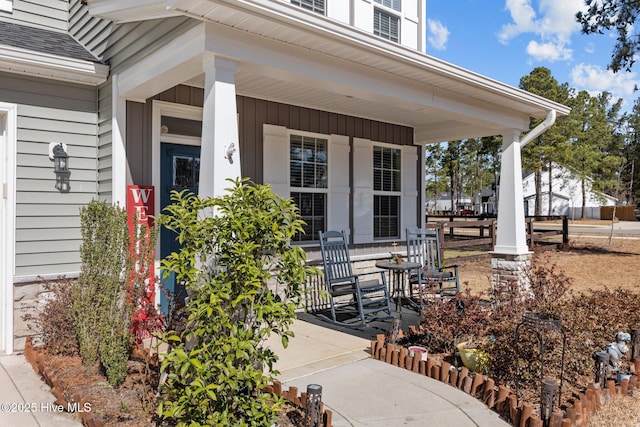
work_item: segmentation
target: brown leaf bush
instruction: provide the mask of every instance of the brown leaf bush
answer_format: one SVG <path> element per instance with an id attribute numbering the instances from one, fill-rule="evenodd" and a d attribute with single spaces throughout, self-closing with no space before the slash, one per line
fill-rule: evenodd
<path id="1" fill-rule="evenodd" d="M 535 405 L 539 402 L 541 377 L 559 380 L 563 377 L 562 401 L 567 403 L 594 381 L 594 353 L 603 349 L 614 340 L 617 331 L 629 331 L 640 326 L 640 293 L 622 289 L 606 289 L 572 292 L 573 281 L 551 261 L 540 255 L 525 272 L 529 287 L 523 291 L 514 282 L 492 289 L 489 301 L 483 300 L 483 295 L 473 295 L 468 291 L 450 300 L 431 299 L 424 304 L 421 332 L 428 332 L 431 338 L 428 346 L 431 353 L 455 353 L 455 344 L 472 336 L 479 348 L 488 353 L 491 360 L 490 375 L 496 382 L 518 391 L 521 398 Z M 566 337 L 564 363 L 562 368 L 563 336 L 562 331 L 547 327 L 542 329 L 527 325 L 520 326 L 525 312 L 540 313 L 543 318 L 559 318 Z"/>
<path id="2" fill-rule="evenodd" d="M 25 316 L 25 320 L 32 322 L 36 330 L 38 330 L 41 338 L 49 353 L 55 355 L 72 356 L 78 354 L 79 348 L 74 324 L 72 308 L 72 286 L 70 280 L 65 277 L 59 277 L 57 281 L 46 281 L 43 286 L 48 295 L 41 311 L 35 315 L 29 315 Z"/>

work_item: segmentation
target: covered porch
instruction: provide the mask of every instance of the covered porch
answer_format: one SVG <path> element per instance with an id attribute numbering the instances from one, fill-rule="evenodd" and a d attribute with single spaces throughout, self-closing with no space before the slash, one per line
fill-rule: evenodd
<path id="1" fill-rule="evenodd" d="M 289 155 L 286 140 L 288 130 L 323 129 L 309 133 L 328 135 L 332 164 L 327 175 L 332 187 L 327 207 L 325 228 L 349 230 L 352 244 L 384 245 L 400 239 L 405 228 L 424 225 L 424 144 L 495 135 L 502 135 L 501 192 L 495 257 L 518 263 L 529 254 L 525 236 L 520 147 L 552 125 L 557 115 L 567 115 L 569 108 L 404 47 L 370 36 L 350 27 L 276 1 L 263 8 L 260 1 L 234 4 L 211 0 L 174 2 L 169 13 L 197 18 L 189 30 L 113 74 L 113 202 L 125 203 L 127 184 L 159 185 L 162 170 L 159 157 L 160 126 L 155 122 L 144 144 L 151 157 L 150 173 L 146 171 L 142 182 L 132 176 L 140 176 L 130 158 L 134 142 L 128 136 L 133 126 L 129 112 L 177 86 L 202 90 L 202 99 L 193 106 L 176 105 L 189 117 L 202 119 L 199 194 L 206 196 L 221 194 L 227 186 L 226 177 L 247 176 L 258 182 L 269 183 L 281 195 L 290 196 L 292 186 L 287 169 L 268 166 Z M 400 232 L 397 238 L 376 239 L 373 230 L 373 191 L 369 174 L 371 146 L 377 141 L 402 147 L 402 175 Z M 144 20 L 150 15 L 115 1 L 110 11 L 92 5 L 97 13 L 111 19 Z M 265 117 L 252 116 L 237 103 L 269 103 L 268 110 L 254 110 Z M 531 117 L 546 121 L 523 139 L 521 134 L 528 131 Z M 260 122 L 263 130 L 248 134 L 246 121 Z M 292 118 L 292 110 L 306 113 Z M 156 213 L 162 208 L 156 198 Z M 160 106 L 151 108 L 155 117 Z"/>

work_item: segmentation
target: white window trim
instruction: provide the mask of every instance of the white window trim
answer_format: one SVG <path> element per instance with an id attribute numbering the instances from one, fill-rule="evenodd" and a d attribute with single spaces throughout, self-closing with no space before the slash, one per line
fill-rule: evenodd
<path id="1" fill-rule="evenodd" d="M 163 142 L 199 146 L 200 138 L 186 137 L 180 137 L 170 134 L 161 134 L 161 117 L 165 116 L 202 121 L 203 119 L 203 108 L 181 104 L 177 104 L 164 101 L 152 100 L 152 129 L 151 133 L 152 143 L 152 183 L 155 192 L 154 197 L 154 212 L 157 217 L 161 214 L 160 186 L 161 178 L 160 164 L 161 144 Z M 155 258 L 154 266 L 157 273 L 161 271 L 160 264 L 160 239 L 157 239 L 155 251 Z M 156 292 L 156 298 L 155 303 L 158 307 L 160 303 L 160 292 Z"/>
<path id="2" fill-rule="evenodd" d="M 202 121 L 203 119 L 203 109 L 199 107 L 178 104 L 162 101 L 152 100 L 152 130 L 151 134 L 152 138 L 152 184 L 155 189 L 159 189 L 161 180 L 160 161 L 161 142 L 185 143 L 190 139 L 189 145 L 201 145 L 195 139 L 191 142 L 191 138 L 181 138 L 179 142 L 177 137 L 175 137 L 170 134 L 161 134 L 161 117 L 165 116 Z M 160 213 L 160 198 L 158 193 L 154 201 L 154 211 L 158 216 Z"/>
<path id="3" fill-rule="evenodd" d="M 373 22 L 375 23 L 375 9 L 378 9 L 383 12 L 398 18 L 398 41 L 389 40 L 381 36 L 376 36 L 393 43 L 402 44 L 402 24 L 404 17 L 404 9 L 401 3 L 401 11 L 398 11 L 392 8 L 386 6 L 374 0 L 373 5 L 373 15 L 374 13 Z M 375 25 L 374 26 L 374 35 L 375 33 Z"/>
<path id="4" fill-rule="evenodd" d="M 373 200 L 375 200 L 375 196 L 395 196 L 399 197 L 399 210 L 398 214 L 399 230 L 399 236 L 387 238 L 379 238 L 375 237 L 375 226 L 374 226 L 372 238 L 374 242 L 394 242 L 402 239 L 403 221 L 402 203 L 405 186 L 405 180 L 403 176 L 402 159 L 405 151 L 403 146 L 386 143 L 382 142 L 372 141 L 372 146 L 371 150 L 372 156 L 375 147 L 398 149 L 400 152 L 401 165 L 400 172 L 400 179 L 401 183 L 399 191 L 392 191 L 374 190 L 374 168 L 372 167 L 371 171 L 373 195 Z M 374 207 L 372 207 L 372 214 L 374 214 Z M 372 216 L 372 222 L 374 219 Z"/>
<path id="5" fill-rule="evenodd" d="M 389 7 L 376 0 L 372 2 L 378 7 L 383 10 L 389 11 L 390 12 L 398 16 L 402 14 L 404 8 L 402 6 L 402 1 L 400 1 L 400 9 L 399 11 L 391 7 Z"/>
<path id="6" fill-rule="evenodd" d="M 17 115 L 17 105 L 0 102 L 0 121 L 4 122 L 0 129 L 0 201 L 3 205 L 0 211 L 4 213 L 0 217 L 0 225 L 2 229 L 3 239 L 0 260 L 0 303 L 2 307 L 2 317 L 0 321 L 0 352 L 7 354 L 13 353 L 14 341 L 14 325 L 13 321 L 14 313 L 15 249 L 15 187 L 16 165 Z"/>
<path id="7" fill-rule="evenodd" d="M 331 160 L 332 152 L 332 140 L 331 135 L 296 130 L 287 128 L 287 152 L 290 156 L 291 144 L 291 136 L 294 135 L 322 139 L 327 139 L 327 188 L 318 188 L 296 187 L 291 186 L 291 175 L 290 170 L 291 160 L 289 156 L 287 159 L 287 185 L 289 189 L 289 195 L 293 192 L 300 193 L 321 193 L 326 195 L 325 216 L 325 227 L 330 228 L 331 198 L 331 193 L 332 185 L 331 172 L 332 164 Z M 300 246 L 318 246 L 318 240 L 312 240 L 306 241 L 294 242 Z"/>
<path id="8" fill-rule="evenodd" d="M 11 13 L 12 11 L 12 6 L 13 0 L 0 0 L 0 11 L 4 12 L 8 12 Z"/>
<path id="9" fill-rule="evenodd" d="M 327 16 L 328 12 L 328 0 L 324 0 L 324 12 L 322 13 L 317 12 L 314 10 L 309 9 L 304 7 L 304 6 L 293 3 L 291 0 L 284 0 L 292 6 L 298 8 L 307 12 L 316 14 L 322 16 Z"/>

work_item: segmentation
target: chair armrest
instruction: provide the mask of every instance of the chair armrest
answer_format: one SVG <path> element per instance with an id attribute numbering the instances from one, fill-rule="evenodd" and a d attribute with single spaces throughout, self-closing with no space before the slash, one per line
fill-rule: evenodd
<path id="1" fill-rule="evenodd" d="M 365 276 L 369 275 L 380 274 L 384 276 L 385 270 L 380 269 L 378 270 L 362 273 L 355 274 L 352 276 L 357 278 L 361 276 Z"/>
<path id="2" fill-rule="evenodd" d="M 359 287 L 359 278 L 363 276 L 371 276 L 376 274 L 380 274 L 382 283 L 385 287 L 387 283 L 386 279 L 385 270 L 379 269 L 381 270 L 377 270 L 363 273 L 354 274 L 353 276 L 355 280 Z"/>

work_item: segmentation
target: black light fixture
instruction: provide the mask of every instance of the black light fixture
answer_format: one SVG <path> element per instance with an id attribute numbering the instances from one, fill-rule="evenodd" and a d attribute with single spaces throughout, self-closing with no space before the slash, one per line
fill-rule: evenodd
<path id="1" fill-rule="evenodd" d="M 63 143 L 54 144 L 51 150 L 51 157 L 54 162 L 54 172 L 56 176 L 56 183 L 55 188 L 59 190 L 62 193 L 66 193 L 70 191 L 69 178 L 70 174 L 68 162 L 69 158 Z"/>

